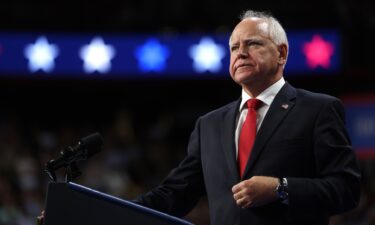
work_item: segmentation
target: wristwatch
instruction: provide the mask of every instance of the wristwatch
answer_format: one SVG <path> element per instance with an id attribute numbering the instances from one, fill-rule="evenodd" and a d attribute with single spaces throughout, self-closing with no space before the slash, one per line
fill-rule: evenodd
<path id="1" fill-rule="evenodd" d="M 276 192 L 279 199 L 279 200 L 284 201 L 288 199 L 288 183 L 286 178 L 279 178 L 279 183 L 277 187 L 276 188 Z"/>

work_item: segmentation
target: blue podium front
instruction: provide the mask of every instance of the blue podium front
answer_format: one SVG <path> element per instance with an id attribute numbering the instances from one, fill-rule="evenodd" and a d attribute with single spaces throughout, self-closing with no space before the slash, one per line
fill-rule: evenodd
<path id="1" fill-rule="evenodd" d="M 69 183 L 50 183 L 48 187 L 45 214 L 44 225 L 117 225 L 193 225 L 192 223 L 136 204 L 86 187 L 71 182 Z"/>

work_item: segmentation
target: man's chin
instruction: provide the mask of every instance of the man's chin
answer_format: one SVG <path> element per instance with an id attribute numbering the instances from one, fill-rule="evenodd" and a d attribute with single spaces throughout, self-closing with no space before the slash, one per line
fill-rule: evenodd
<path id="1" fill-rule="evenodd" d="M 236 75 L 234 81 L 235 79 L 235 82 L 241 85 L 244 84 L 248 84 L 252 82 L 253 78 L 254 77 L 250 74 L 245 74 L 247 75 L 241 74 L 240 75 Z"/>

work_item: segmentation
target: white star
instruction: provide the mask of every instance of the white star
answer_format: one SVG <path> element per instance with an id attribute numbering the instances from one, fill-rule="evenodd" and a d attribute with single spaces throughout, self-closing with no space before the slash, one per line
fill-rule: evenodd
<path id="1" fill-rule="evenodd" d="M 222 65 L 221 60 L 224 58 L 225 54 L 225 49 L 223 46 L 216 44 L 215 43 L 211 38 L 207 37 L 203 37 L 200 41 L 200 43 L 191 47 L 189 50 L 190 57 L 193 58 L 193 66 L 196 71 L 196 72 L 201 73 L 207 71 L 209 71 L 213 73 L 217 72 L 221 69 Z"/>
<path id="2" fill-rule="evenodd" d="M 103 73 L 104 73 L 108 72 L 111 68 L 111 59 L 113 59 L 115 54 L 115 49 L 110 45 L 106 45 L 101 37 L 97 37 L 92 40 L 90 44 L 88 45 L 83 46 L 80 51 L 80 56 L 81 58 L 84 62 L 84 69 L 86 73 L 91 73 L 97 71 Z"/>
<path id="3" fill-rule="evenodd" d="M 59 52 L 59 50 L 57 46 L 52 44 L 49 44 L 47 39 L 43 36 L 38 38 L 34 44 L 28 44 L 25 48 L 24 53 L 25 57 L 29 60 L 29 64 L 28 64 L 30 72 L 34 72 L 38 70 L 42 70 L 47 73 L 52 71 L 54 68 L 54 60 L 57 56 Z"/>

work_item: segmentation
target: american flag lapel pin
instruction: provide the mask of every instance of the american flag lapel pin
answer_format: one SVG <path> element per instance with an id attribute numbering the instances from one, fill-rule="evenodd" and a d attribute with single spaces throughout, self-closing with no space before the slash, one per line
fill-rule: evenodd
<path id="1" fill-rule="evenodd" d="M 288 109 L 289 105 L 287 104 L 283 104 L 280 106 L 284 109 Z"/>

